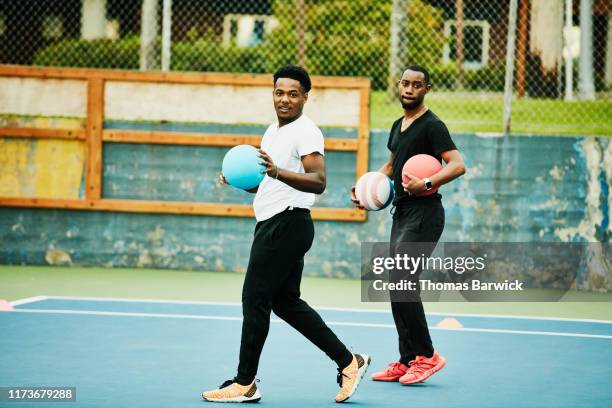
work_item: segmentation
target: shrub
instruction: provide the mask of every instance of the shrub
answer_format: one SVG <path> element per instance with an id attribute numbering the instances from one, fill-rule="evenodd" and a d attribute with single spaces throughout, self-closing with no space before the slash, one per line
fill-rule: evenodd
<path id="1" fill-rule="evenodd" d="M 129 37 L 119 40 L 98 39 L 94 40 L 83 40 L 73 39 L 60 42 L 49 46 L 37 52 L 34 58 L 34 65 L 49 66 L 61 66 L 99 68 L 138 69 L 139 65 L 139 58 L 140 42 L 138 37 Z"/>

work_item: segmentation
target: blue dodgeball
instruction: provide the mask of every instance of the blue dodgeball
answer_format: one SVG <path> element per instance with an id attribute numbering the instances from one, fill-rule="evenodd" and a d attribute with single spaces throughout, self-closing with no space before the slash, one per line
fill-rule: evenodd
<path id="1" fill-rule="evenodd" d="M 260 172 L 266 168 L 258 163 L 262 160 L 258 155 L 258 150 L 252 146 L 248 145 L 238 145 L 229 150 L 224 157 L 222 165 L 222 171 L 224 176 L 231 186 L 246 190 L 257 187 L 263 179 L 265 174 Z"/>

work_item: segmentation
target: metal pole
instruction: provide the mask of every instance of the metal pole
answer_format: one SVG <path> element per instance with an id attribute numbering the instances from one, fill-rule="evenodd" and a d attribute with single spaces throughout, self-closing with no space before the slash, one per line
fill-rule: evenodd
<path id="1" fill-rule="evenodd" d="M 567 101 L 572 101 L 574 97 L 573 96 L 573 60 L 569 46 L 569 40 L 573 23 L 572 19 L 573 17 L 573 0 L 566 0 L 565 5 L 565 37 L 564 35 L 565 43 L 565 94 L 564 99 Z"/>
<path id="2" fill-rule="evenodd" d="M 579 83 L 580 99 L 595 99 L 595 93 L 593 75 L 593 5 L 592 0 L 580 0 L 580 46 Z"/>
<path id="3" fill-rule="evenodd" d="M 612 86 L 612 13 L 608 15 L 607 36 L 606 45 L 607 43 L 606 52 L 605 77 L 605 82 L 607 86 Z"/>
<path id="4" fill-rule="evenodd" d="M 517 16 L 518 0 L 510 0 L 509 11 L 506 60 L 505 75 L 504 100 L 503 113 L 503 131 L 505 135 L 510 134 L 511 124 L 511 111 L 513 88 L 514 60 L 515 58 L 515 47 L 517 23 Z"/>
<path id="5" fill-rule="evenodd" d="M 157 11 L 158 12 L 157 0 L 143 0 L 142 6 L 141 25 L 140 63 L 140 70 L 145 71 L 154 69 L 156 60 L 155 49 L 155 41 L 158 31 Z"/>
<path id="6" fill-rule="evenodd" d="M 390 46 L 389 67 L 388 92 L 391 97 L 396 96 L 396 83 L 401 77 L 404 64 L 406 64 L 406 43 L 405 39 L 407 35 L 408 25 L 408 0 L 392 0 L 392 5 L 390 21 Z"/>
<path id="7" fill-rule="evenodd" d="M 170 70 L 171 56 L 171 35 L 172 13 L 172 0 L 163 0 L 163 7 L 162 30 L 162 71 L 166 72 Z"/>

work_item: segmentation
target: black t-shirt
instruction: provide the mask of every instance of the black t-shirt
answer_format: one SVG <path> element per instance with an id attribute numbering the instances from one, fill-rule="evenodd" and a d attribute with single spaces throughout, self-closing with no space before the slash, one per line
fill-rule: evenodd
<path id="1" fill-rule="evenodd" d="M 437 192 L 427 196 L 409 196 L 402 186 L 402 169 L 406 161 L 413 156 L 419 154 L 427 154 L 433 156 L 442 163 L 441 153 L 456 149 L 446 125 L 429 109 L 425 114 L 418 118 L 405 130 L 401 132 L 402 117 L 395 121 L 392 126 L 387 145 L 388 149 L 394 154 L 393 169 L 393 174 L 395 194 L 394 205 L 405 204 L 422 204 L 435 200 L 440 201 L 441 195 Z"/>

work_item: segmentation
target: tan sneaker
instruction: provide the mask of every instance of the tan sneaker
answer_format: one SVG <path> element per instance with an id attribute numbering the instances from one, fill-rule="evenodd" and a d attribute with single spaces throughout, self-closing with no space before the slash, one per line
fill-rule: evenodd
<path id="1" fill-rule="evenodd" d="M 227 380 L 218 389 L 204 392 L 201 395 L 204 400 L 212 402 L 233 402 L 237 403 L 248 402 L 257 402 L 261 399 L 261 395 L 256 385 L 256 379 L 251 384 L 244 386 L 237 383 L 232 380 Z"/>
<path id="2" fill-rule="evenodd" d="M 339 392 L 335 398 L 335 401 L 339 403 L 346 401 L 353 395 L 366 372 L 371 362 L 371 358 L 364 354 L 354 354 L 351 363 L 342 370 L 338 369 L 338 383 L 341 387 Z"/>

